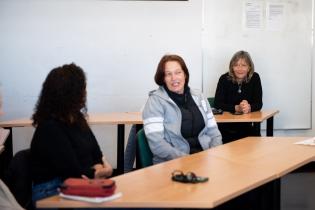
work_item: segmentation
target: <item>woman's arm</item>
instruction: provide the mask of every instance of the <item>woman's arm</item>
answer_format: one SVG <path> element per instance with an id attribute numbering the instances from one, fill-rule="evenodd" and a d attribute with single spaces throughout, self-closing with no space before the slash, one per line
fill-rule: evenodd
<path id="1" fill-rule="evenodd" d="M 218 82 L 215 95 L 214 106 L 215 108 L 230 112 L 235 112 L 235 105 L 237 104 L 231 104 L 227 103 L 226 98 L 225 98 L 227 94 L 226 92 L 228 89 L 228 84 L 227 75 L 225 74 L 223 74 L 220 78 Z"/>
<path id="2" fill-rule="evenodd" d="M 253 82 L 253 97 L 250 105 L 251 107 L 251 111 L 256 111 L 261 110 L 262 106 L 263 106 L 262 97 L 262 87 L 260 78 L 258 73 L 254 73 L 253 77 L 252 78 L 251 82 Z"/>
<path id="3" fill-rule="evenodd" d="M 164 136 L 164 116 L 163 105 L 159 101 L 158 97 L 150 96 L 144 108 L 143 113 L 143 118 L 145 134 L 148 140 L 149 145 L 151 150 L 154 155 L 160 158 L 164 159 L 169 160 L 186 155 L 185 153 L 177 149 L 167 142 Z"/>
<path id="4" fill-rule="evenodd" d="M 96 178 L 105 178 L 111 176 L 113 171 L 112 167 L 107 160 L 105 156 L 103 156 L 102 152 L 96 139 L 92 131 L 91 130 L 89 131 L 91 138 L 91 143 L 95 144 L 94 145 L 93 154 L 94 161 L 94 165 L 93 167 L 95 171 L 94 176 Z"/>

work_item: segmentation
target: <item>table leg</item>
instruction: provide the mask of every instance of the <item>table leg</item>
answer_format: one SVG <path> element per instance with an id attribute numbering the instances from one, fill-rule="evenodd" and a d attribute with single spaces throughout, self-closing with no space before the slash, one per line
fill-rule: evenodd
<path id="1" fill-rule="evenodd" d="M 273 136 L 273 117 L 271 117 L 267 119 L 266 130 L 266 136 Z"/>
<path id="2" fill-rule="evenodd" d="M 259 190 L 260 190 L 260 198 L 257 206 L 255 206 L 255 209 L 260 210 L 281 210 L 281 191 L 280 178 L 278 178 L 261 186 Z"/>
<path id="3" fill-rule="evenodd" d="M 141 167 L 140 161 L 139 161 L 140 159 L 138 149 L 139 151 L 138 138 L 136 134 L 136 169 L 140 169 Z M 138 131 L 142 129 L 143 127 L 143 125 L 141 124 L 136 124 L 136 133 L 137 135 Z"/>
<path id="4" fill-rule="evenodd" d="M 125 132 L 125 125 L 123 124 L 118 124 L 117 135 L 117 171 L 118 175 L 123 174 L 124 172 L 124 148 L 125 142 L 124 138 Z"/>
<path id="5" fill-rule="evenodd" d="M 280 178 L 273 181 L 273 194 L 274 200 L 273 205 L 274 203 L 273 207 L 273 210 L 280 210 L 281 208 L 281 182 Z"/>

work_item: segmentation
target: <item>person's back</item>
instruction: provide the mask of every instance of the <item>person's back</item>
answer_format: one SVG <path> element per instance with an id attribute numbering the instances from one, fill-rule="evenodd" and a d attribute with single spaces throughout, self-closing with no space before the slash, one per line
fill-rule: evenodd
<path id="1" fill-rule="evenodd" d="M 112 172 L 112 168 L 107 162 L 103 163 L 102 157 L 102 153 L 96 139 L 88 125 L 85 116 L 87 115 L 86 110 L 86 79 L 85 74 L 82 69 L 74 64 L 69 64 L 54 69 L 50 72 L 45 80 L 32 118 L 35 129 L 31 144 L 31 162 L 33 186 L 32 191 L 32 199 L 35 201 L 52 195 L 58 193 L 57 189 L 63 180 L 70 177 L 77 177 L 100 178 L 110 176 Z"/>
<path id="2" fill-rule="evenodd" d="M 68 125 L 56 119 L 51 119 L 42 122 L 37 126 L 32 139 L 31 146 L 32 169 L 33 181 L 36 184 L 48 181 L 58 176 L 62 180 L 69 177 L 79 177 L 83 174 L 91 178 L 94 178 L 94 172 L 90 167 L 97 163 L 101 163 L 102 154 L 94 136 L 90 129 L 87 128 L 86 130 L 80 129 L 78 125 Z"/>

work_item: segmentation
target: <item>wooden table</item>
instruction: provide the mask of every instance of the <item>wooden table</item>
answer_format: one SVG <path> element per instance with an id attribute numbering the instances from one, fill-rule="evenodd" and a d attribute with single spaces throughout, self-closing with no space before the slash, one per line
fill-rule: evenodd
<path id="1" fill-rule="evenodd" d="M 117 192 L 122 192 L 123 196 L 117 200 L 96 204 L 69 200 L 54 196 L 38 201 L 37 208 L 84 208 L 105 207 L 154 208 L 213 208 L 231 199 L 280 177 L 315 159 L 315 147 L 298 145 L 293 145 L 294 142 L 306 139 L 305 137 L 249 137 L 223 145 L 192 155 L 184 157 L 149 167 L 112 178 L 117 182 Z M 209 176 L 209 182 L 198 184 L 184 184 L 171 181 L 171 172 L 176 169 L 181 170 L 185 172 L 192 171 L 201 176 Z"/>
<path id="2" fill-rule="evenodd" d="M 122 174 L 124 171 L 124 148 L 125 142 L 124 138 L 125 132 L 125 124 L 143 124 L 141 112 L 114 112 L 112 113 L 105 113 L 89 114 L 88 121 L 89 125 L 106 124 L 113 124 L 117 125 L 117 170 L 118 174 Z M 253 112 L 248 114 L 238 115 L 234 115 L 228 112 L 225 112 L 221 115 L 215 115 L 215 118 L 218 123 L 224 123 L 247 122 L 255 122 L 260 123 L 267 119 L 267 136 L 273 136 L 273 117 L 280 111 L 274 110 L 269 111 L 262 110 L 264 111 Z M 5 127 L 11 130 L 12 134 L 12 127 L 27 127 L 32 126 L 32 121 L 29 119 L 19 119 L 15 120 L 7 121 L 0 122 L 0 127 Z M 9 135 L 8 140 L 8 145 L 6 148 L 12 152 L 12 135 Z"/>
<path id="3" fill-rule="evenodd" d="M 264 110 L 260 111 L 252 112 L 251 113 L 239 115 L 235 115 L 229 112 L 225 112 L 221 115 L 215 115 L 215 120 L 216 118 L 217 123 L 232 123 L 247 122 L 260 123 L 266 120 L 266 135 L 269 136 L 273 136 L 273 119 L 275 115 L 279 113 L 279 111 L 277 110 Z"/>
<path id="4" fill-rule="evenodd" d="M 109 113 L 89 114 L 88 121 L 90 125 L 106 124 L 113 125 L 117 125 L 117 173 L 121 175 L 124 171 L 124 146 L 125 124 L 142 124 L 142 118 L 140 112 L 112 112 L 114 113 Z M 32 126 L 32 120 L 24 118 L 26 119 L 20 119 L 0 122 L 0 127 L 4 127 L 10 129 L 12 134 L 12 127 L 28 127 Z M 8 146 L 5 147 L 12 152 L 12 135 L 9 135 L 8 140 Z"/>

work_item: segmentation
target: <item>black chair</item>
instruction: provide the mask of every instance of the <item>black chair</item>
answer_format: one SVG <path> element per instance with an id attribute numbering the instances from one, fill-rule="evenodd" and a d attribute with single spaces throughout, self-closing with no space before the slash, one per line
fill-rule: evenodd
<path id="1" fill-rule="evenodd" d="M 9 165 L 9 166 L 4 175 L 3 180 L 10 190 L 15 197 L 15 198 L 22 207 L 28 209 L 28 210 L 33 209 L 32 200 L 32 180 L 31 176 L 30 155 L 30 149 L 25 149 L 27 150 L 22 150 L 16 153 Z"/>

